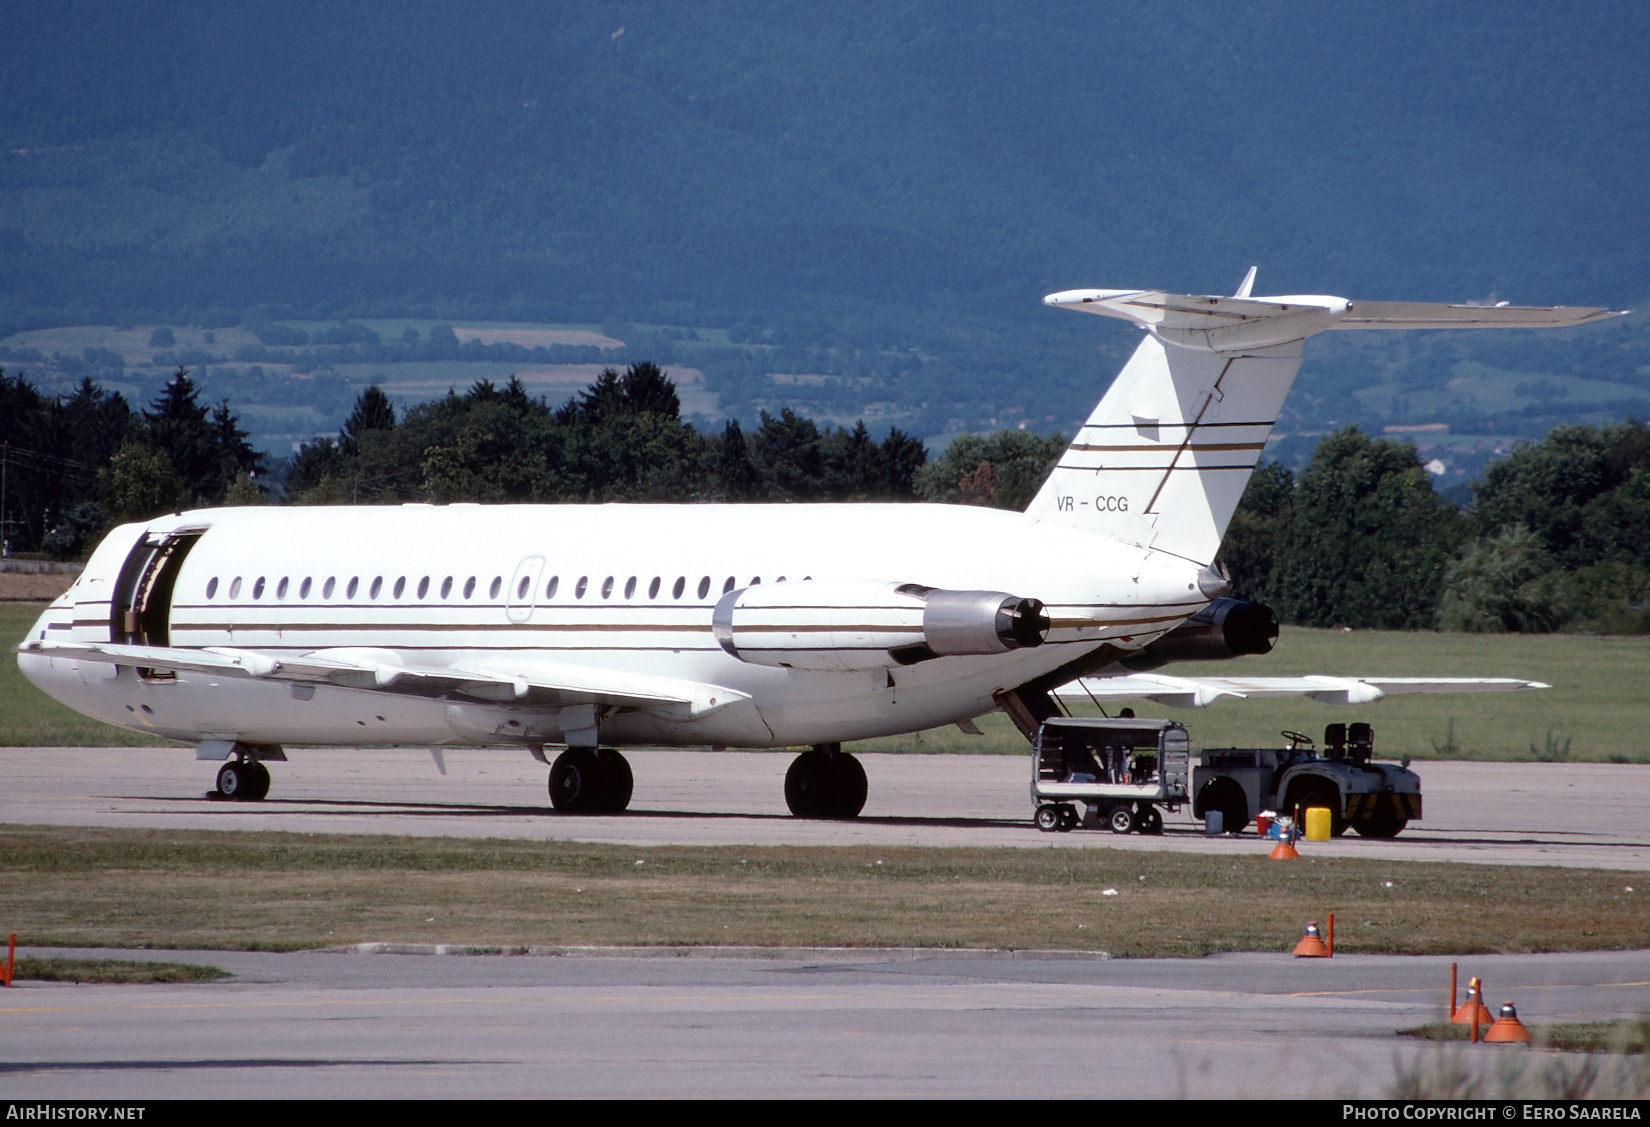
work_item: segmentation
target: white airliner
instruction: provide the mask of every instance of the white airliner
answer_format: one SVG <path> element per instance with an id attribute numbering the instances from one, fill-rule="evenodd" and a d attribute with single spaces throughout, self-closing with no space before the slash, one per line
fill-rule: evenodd
<path id="1" fill-rule="evenodd" d="M 802 746 L 786 780 L 786 800 L 798 816 L 854 817 L 865 803 L 865 772 L 840 742 L 959 724 L 1001 708 L 1028 734 L 1057 709 L 1051 694 L 1199 706 L 1222 697 L 1291 692 L 1337 703 L 1366 703 L 1393 691 L 1524 689 L 1533 683 L 1506 679 L 1177 678 L 1148 671 L 1166 661 L 1269 651 L 1278 629 L 1270 610 L 1233 600 L 1213 560 L 1299 366 L 1303 339 L 1322 330 L 1574 325 L 1615 315 L 1603 309 L 1365 303 L 1324 296 L 1250 297 L 1253 269 L 1235 297 L 1086 289 L 1049 295 L 1045 304 L 1129 320 L 1147 334 L 1025 513 L 922 504 L 295 507 L 202 509 L 117 528 L 97 548 L 78 581 L 44 613 L 16 652 L 28 679 L 71 708 L 114 725 L 197 743 L 198 758 L 221 761 L 220 795 L 260 800 L 286 745 L 430 745 L 508 745 L 551 762 L 551 803 L 560 811 L 622 811 L 632 790 L 622 746 Z"/>

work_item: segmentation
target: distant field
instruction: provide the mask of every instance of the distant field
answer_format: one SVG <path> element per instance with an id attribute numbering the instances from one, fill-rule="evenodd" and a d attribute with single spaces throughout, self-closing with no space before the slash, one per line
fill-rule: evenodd
<path id="1" fill-rule="evenodd" d="M 1297 730 L 1321 739 L 1325 724 L 1365 719 L 1374 725 L 1377 755 L 1388 758 L 1531 759 L 1531 745 L 1545 755 L 1549 738 L 1573 760 L 1650 762 L 1650 638 L 1555 635 L 1538 636 L 1326 631 L 1286 626 L 1272 655 L 1224 662 L 1177 665 L 1167 671 L 1184 676 L 1243 673 L 1253 675 L 1322 674 L 1488 676 L 1510 676 L 1549 682 L 1553 689 L 1508 694 L 1397 696 L 1372 706 L 1343 708 L 1302 700 L 1223 701 L 1205 709 L 1172 709 L 1146 701 L 1129 702 L 1138 715 L 1175 718 L 1189 727 L 1194 747 L 1277 745 L 1280 729 Z M 1025 752 L 1025 742 L 1000 713 L 978 722 L 987 735 L 973 738 L 950 728 L 854 745 L 863 750 L 949 752 Z M 1451 721 L 1457 748 L 1448 747 Z M 1096 714 L 1091 705 L 1077 714 Z"/>
<path id="2" fill-rule="evenodd" d="M 1377 754 L 1383 757 L 1525 760 L 1550 755 L 1580 761 L 1650 762 L 1650 638 L 1357 632 L 1346 633 L 1286 627 L 1276 651 L 1267 657 L 1173 667 L 1176 674 L 1218 673 L 1513 676 L 1549 682 L 1551 690 L 1501 694 L 1394 697 L 1373 706 L 1342 708 L 1294 700 L 1225 701 L 1203 710 L 1171 709 L 1146 701 L 1131 702 L 1138 715 L 1177 718 L 1189 728 L 1195 747 L 1276 745 L 1280 730 L 1292 729 L 1320 738 L 1325 724 L 1362 719 L 1374 724 Z M 50 700 L 23 679 L 13 659 L 0 664 L 0 746 L 138 745 L 161 742 L 84 719 Z M 996 713 L 977 722 L 986 735 L 966 736 L 953 727 L 850 745 L 851 750 L 1023 754 L 1027 745 L 1005 717 Z M 8 646 L 20 640 L 40 612 L 41 604 L 0 603 L 0 635 Z M 1091 705 L 1078 714 L 1096 714 Z"/>

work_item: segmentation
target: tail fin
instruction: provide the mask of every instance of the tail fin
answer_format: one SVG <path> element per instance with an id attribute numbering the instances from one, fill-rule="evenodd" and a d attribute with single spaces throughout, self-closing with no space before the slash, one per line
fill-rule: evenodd
<path id="1" fill-rule="evenodd" d="M 1181 295 L 1137 290 L 1077 290 L 1048 295 L 1044 303 L 1127 320 L 1149 332 L 1028 508 L 1029 515 L 1179 555 L 1201 564 L 1211 563 L 1300 365 L 1302 340 L 1325 329 L 1538 327 L 1577 324 L 1619 315 L 1603 309 L 1496 307 L 1351 302 L 1326 295 L 1252 298 L 1253 267 L 1233 297 Z"/>
<path id="2" fill-rule="evenodd" d="M 1195 351 L 1146 336 L 1027 510 L 1038 519 L 1068 524 L 1127 542 L 1167 551 L 1204 565 L 1212 562 L 1301 362 L 1301 341 L 1231 353 Z"/>

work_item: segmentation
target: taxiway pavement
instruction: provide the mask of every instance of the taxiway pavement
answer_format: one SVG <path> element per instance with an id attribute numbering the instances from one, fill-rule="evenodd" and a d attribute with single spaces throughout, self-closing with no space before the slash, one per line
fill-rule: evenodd
<path id="1" fill-rule="evenodd" d="M 545 768 L 520 750 L 447 750 L 443 777 L 426 749 L 289 749 L 289 762 L 272 764 L 273 788 L 261 804 L 208 801 L 217 764 L 196 761 L 189 748 L 0 748 L 0 823 L 494 837 L 634 844 L 844 844 L 1114 848 L 1210 852 L 1252 851 L 1265 846 L 1254 835 L 1206 839 L 1187 811 L 1168 817 L 1165 834 L 1156 838 L 1088 830 L 1046 835 L 1031 827 L 1026 756 L 864 754 L 871 794 L 861 818 L 850 822 L 801 821 L 786 813 L 782 779 L 793 756 L 778 752 L 627 751 L 637 781 L 630 811 L 616 816 L 560 816 L 549 810 Z M 1318 855 L 1650 870 L 1650 765 L 1455 762 L 1415 763 L 1423 782 L 1425 816 L 1392 842 L 1347 837 L 1307 847 Z"/>
<path id="2" fill-rule="evenodd" d="M 442 956 L 240 952 L 41 952 L 211 962 L 235 976 L 213 984 L 154 986 L 27 984 L 0 994 L 0 1093 L 13 1100 L 289 1097 L 950 1097 L 1379 1096 L 1392 1094 L 1402 1072 L 1453 1060 L 1486 1072 L 1517 1047 L 1436 1045 L 1396 1036 L 1396 1031 L 1441 1019 L 1450 960 L 1436 957 L 1356 956 L 1302 962 L 1277 954 L 1235 954 L 1195 960 L 1134 960 L 868 951 L 780 952 L 766 958 Z M 1625 1018 L 1650 1010 L 1650 951 L 1462 958 L 1461 974 L 1482 976 L 1492 1002 L 1512 997 L 1528 1022 Z"/>

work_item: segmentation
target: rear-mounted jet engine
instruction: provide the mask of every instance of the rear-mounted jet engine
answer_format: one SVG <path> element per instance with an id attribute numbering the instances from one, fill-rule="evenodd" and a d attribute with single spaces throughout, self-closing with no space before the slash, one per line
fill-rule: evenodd
<path id="1" fill-rule="evenodd" d="M 942 590 L 911 583 L 851 581 L 803 581 L 740 588 L 725 594 L 713 610 L 715 638 L 728 653 L 751 664 L 813 670 L 850 671 L 900 666 L 945 656 L 992 655 L 1042 645 L 1050 626 L 1042 602 L 997 591 Z"/>

